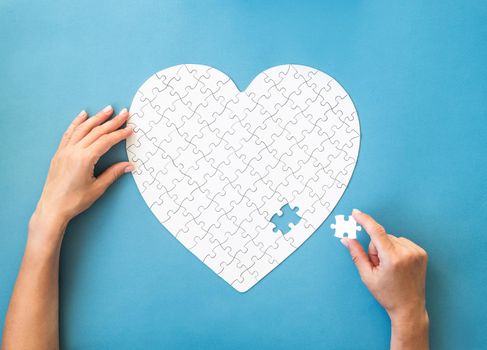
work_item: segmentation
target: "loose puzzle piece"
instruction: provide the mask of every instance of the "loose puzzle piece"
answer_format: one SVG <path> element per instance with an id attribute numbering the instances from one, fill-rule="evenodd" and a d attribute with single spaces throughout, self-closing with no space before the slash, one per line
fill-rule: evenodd
<path id="1" fill-rule="evenodd" d="M 336 223 L 330 225 L 331 228 L 336 230 L 334 236 L 340 238 L 344 238 L 346 237 L 352 239 L 356 239 L 356 232 L 361 230 L 361 226 L 358 226 L 355 219 L 351 216 L 348 217 L 348 220 L 345 220 L 344 215 L 335 216 Z"/>
<path id="2" fill-rule="evenodd" d="M 330 214 L 344 192 L 357 162 L 360 140 L 359 118 L 351 99 L 338 82 L 323 72 L 302 65 L 284 65 L 271 68 L 259 74 L 243 92 L 239 91 L 231 79 L 223 73 L 209 66 L 188 64 L 167 68 L 151 76 L 138 90 L 131 104 L 128 124 L 135 129 L 127 141 L 127 155 L 136 167 L 133 176 L 144 200 L 157 218 L 180 242 L 218 275 L 240 292 L 247 291 L 304 243 Z M 342 229 L 351 237 L 352 231 Z"/>

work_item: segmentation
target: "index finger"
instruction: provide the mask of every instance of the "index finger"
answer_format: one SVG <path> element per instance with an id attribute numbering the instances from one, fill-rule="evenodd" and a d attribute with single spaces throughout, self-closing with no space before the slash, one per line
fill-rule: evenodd
<path id="1" fill-rule="evenodd" d="M 352 215 L 356 222 L 363 226 L 370 237 L 372 241 L 377 248 L 379 252 L 387 248 L 391 243 L 389 238 L 384 228 L 370 216 L 356 209 L 352 210 Z"/>

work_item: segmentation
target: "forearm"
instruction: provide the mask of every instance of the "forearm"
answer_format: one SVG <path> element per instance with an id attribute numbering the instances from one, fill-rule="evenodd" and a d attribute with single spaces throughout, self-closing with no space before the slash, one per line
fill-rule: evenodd
<path id="1" fill-rule="evenodd" d="M 60 249 L 65 228 L 69 220 L 86 209 L 101 196 L 112 183 L 125 173 L 135 170 L 133 165 L 126 161 L 113 164 L 96 178 L 93 171 L 97 162 L 111 147 L 130 136 L 133 130 L 129 127 L 119 129 L 127 120 L 129 116 L 127 109 L 123 109 L 120 114 L 111 119 L 113 108 L 109 105 L 90 119 L 84 110 L 74 119 L 66 131 L 52 160 L 41 198 L 29 224 L 29 233 L 24 255 L 7 313 L 3 335 L 2 350 L 13 349 L 59 349 L 59 290 L 58 281 Z"/>
<path id="2" fill-rule="evenodd" d="M 12 295 L 5 321 L 2 349 L 59 349 L 59 305 L 58 298 L 59 294 L 58 281 L 60 248 L 63 234 L 66 225 L 63 221 L 50 218 L 36 212 L 33 216 L 29 225 L 29 232 L 24 255 Z"/>
<path id="3" fill-rule="evenodd" d="M 420 308 L 418 309 L 409 311 L 401 315 L 397 315 L 391 316 L 391 350 L 425 350 L 429 349 L 429 319 L 425 308 Z"/>

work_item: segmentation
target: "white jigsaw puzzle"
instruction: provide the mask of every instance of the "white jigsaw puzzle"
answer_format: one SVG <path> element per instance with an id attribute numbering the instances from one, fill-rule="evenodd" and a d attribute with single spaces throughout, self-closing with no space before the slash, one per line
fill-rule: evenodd
<path id="1" fill-rule="evenodd" d="M 330 225 L 331 228 L 336 230 L 334 236 L 338 238 L 345 238 L 355 239 L 357 238 L 356 233 L 357 231 L 361 231 L 361 226 L 358 226 L 355 219 L 351 216 L 348 217 L 348 220 L 345 220 L 344 215 L 335 216 L 336 223 Z"/>
<path id="2" fill-rule="evenodd" d="M 185 64 L 165 69 L 151 76 L 138 90 L 131 105 L 128 125 L 134 127 L 134 133 L 127 141 L 127 154 L 137 168 L 133 173 L 138 188 L 147 204 L 160 222 L 188 249 L 217 274 L 240 292 L 247 291 L 297 249 L 322 224 L 344 193 L 356 164 L 360 142 L 359 120 L 351 98 L 337 81 L 321 71 L 301 65 L 284 65 L 271 68 L 259 74 L 244 91 L 240 92 L 231 79 L 217 69 L 202 65 Z"/>

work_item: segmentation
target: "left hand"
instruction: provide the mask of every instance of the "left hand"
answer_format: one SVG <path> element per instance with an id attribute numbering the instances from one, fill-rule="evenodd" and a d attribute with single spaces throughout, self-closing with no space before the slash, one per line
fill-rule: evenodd
<path id="1" fill-rule="evenodd" d="M 119 129 L 127 120 L 129 115 L 128 111 L 124 109 L 112 119 L 108 120 L 113 113 L 113 108 L 108 106 L 90 118 L 84 110 L 75 118 L 65 133 L 52 160 L 44 188 L 31 222 L 42 216 L 43 224 L 54 221 L 60 224 L 64 225 L 75 216 L 90 207 L 106 190 L 112 183 L 122 175 L 133 170 L 133 165 L 126 161 L 117 163 L 109 167 L 99 177 L 94 177 L 94 169 L 95 165 L 102 155 L 106 153 L 110 148 L 132 134 L 132 129 L 128 127 Z"/>

